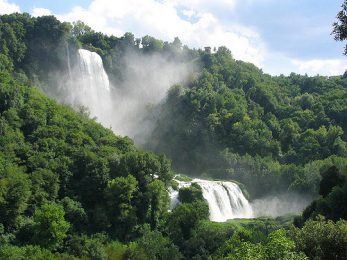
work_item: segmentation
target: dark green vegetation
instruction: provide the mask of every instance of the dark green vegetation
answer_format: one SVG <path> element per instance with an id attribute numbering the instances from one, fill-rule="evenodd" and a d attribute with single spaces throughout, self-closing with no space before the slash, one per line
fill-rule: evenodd
<path id="1" fill-rule="evenodd" d="M 335 165 L 342 170 L 346 168 L 347 112 L 347 78 L 339 77 L 312 77 L 296 75 L 273 77 L 265 74 L 253 65 L 234 60 L 227 49 L 219 48 L 216 53 L 202 52 L 200 56 L 203 68 L 201 74 L 187 86 L 176 86 L 171 89 L 166 102 L 158 108 L 161 112 L 149 145 L 153 150 L 164 153 L 173 160 L 174 166 L 177 170 L 197 175 L 202 173 L 206 176 L 236 180 L 244 184 L 252 196 L 259 196 L 265 193 L 286 190 L 317 193 L 320 179 L 320 169 Z"/>
<path id="2" fill-rule="evenodd" d="M 66 246 L 65 251 L 74 250 L 75 243 L 95 245 L 88 239 L 94 239 L 100 242 L 111 238 L 126 241 L 138 237 L 140 227 L 148 225 L 152 229 L 157 228 L 168 209 L 168 195 L 166 191 L 166 185 L 172 177 L 169 161 L 163 157 L 136 150 L 129 139 L 115 136 L 112 132 L 86 117 L 58 104 L 45 96 L 36 89 L 21 85 L 8 74 L 1 72 L 0 79 L 1 126 L 0 147 L 0 222 L 2 243 L 9 242 L 19 245 L 33 244 L 54 251 Z M 90 235 L 104 231 L 103 240 Z M 160 177 L 154 179 L 154 173 Z"/>
<path id="3" fill-rule="evenodd" d="M 304 211 L 301 217 L 296 219 L 296 225 L 301 226 L 303 221 L 314 218 L 318 217 L 320 215 L 324 216 L 329 219 L 336 221 L 340 219 L 347 219 L 347 211 L 346 207 L 347 203 L 347 178 L 346 174 L 341 174 L 338 169 L 334 165 L 326 171 L 322 173 L 322 179 L 320 185 L 319 193 L 321 197 L 311 203 Z"/>
<path id="4" fill-rule="evenodd" d="M 250 64 L 234 60 L 228 49 L 222 47 L 212 54 L 210 49 L 192 50 L 182 45 L 177 38 L 171 43 L 161 41 L 148 36 L 136 40 L 130 32 L 119 38 L 98 33 L 80 22 L 74 24 L 62 23 L 52 16 L 34 18 L 26 14 L 0 15 L 0 259 L 208 259 L 308 259 L 347 259 L 347 226 L 345 210 L 346 201 L 347 77 L 312 77 L 296 75 L 272 77 Z M 187 85 L 178 85 L 171 88 L 165 102 L 151 111 L 158 120 L 151 141 L 145 146 L 171 157 L 175 170 L 215 178 L 234 179 L 243 183 L 253 198 L 277 191 L 297 191 L 321 196 L 309 206 L 295 222 L 298 227 L 293 227 L 291 218 L 244 220 L 236 220 L 225 223 L 212 223 L 208 221 L 208 208 L 202 197 L 200 188 L 194 185 L 179 192 L 182 202 L 169 214 L 167 189 L 174 173 L 167 158 L 137 149 L 129 138 L 121 138 L 89 118 L 83 110 L 78 113 L 46 97 L 35 85 L 50 93 L 54 92 L 55 75 L 67 73 L 67 53 L 73 58 L 79 46 L 100 53 L 111 81 L 124 81 L 122 57 L 129 51 L 147 54 L 157 53 L 184 63 L 193 62 L 201 65 L 201 71 L 193 74 Z"/>

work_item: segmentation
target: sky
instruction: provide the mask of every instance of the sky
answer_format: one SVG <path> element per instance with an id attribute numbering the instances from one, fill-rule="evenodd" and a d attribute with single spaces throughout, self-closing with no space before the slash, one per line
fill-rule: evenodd
<path id="1" fill-rule="evenodd" d="M 334 41 L 331 31 L 337 13 L 341 8 L 343 0 L 174 0 L 61 0 L 57 1 L 31 0 L 0 0 L 0 14 L 15 12 L 27 12 L 35 16 L 54 14 L 59 20 L 71 22 L 81 20 L 96 30 L 110 35 L 121 36 L 126 32 L 132 32 L 137 37 L 149 35 L 165 41 L 172 41 L 177 36 L 185 44 L 192 48 L 227 46 L 231 51 L 234 58 L 254 63 L 266 73 L 274 75 L 296 73 L 312 75 L 334 75 L 343 74 L 347 67 L 347 57 L 343 55 L 344 43 Z"/>

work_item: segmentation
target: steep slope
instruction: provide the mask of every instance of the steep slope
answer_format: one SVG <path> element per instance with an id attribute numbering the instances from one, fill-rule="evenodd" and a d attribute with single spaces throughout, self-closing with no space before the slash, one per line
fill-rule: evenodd
<path id="1" fill-rule="evenodd" d="M 38 209 L 47 203 L 57 203 L 64 206 L 67 220 L 71 222 L 73 231 L 85 233 L 102 231 L 120 239 L 125 239 L 131 236 L 135 226 L 147 223 L 156 228 L 159 217 L 167 211 L 168 197 L 165 186 L 171 179 L 170 163 L 163 157 L 137 150 L 130 139 L 116 136 L 110 130 L 103 127 L 83 114 L 74 112 L 71 108 L 60 105 L 48 98 L 35 88 L 21 85 L 8 74 L 0 72 L 0 178 L 0 218 L 6 232 L 20 231 L 25 233 L 27 223 Z M 30 234 L 22 234 L 27 240 Z"/>
<path id="2" fill-rule="evenodd" d="M 347 110 L 347 79 L 339 76 L 329 78 L 317 76 L 313 77 L 296 75 L 273 77 L 264 73 L 253 65 L 235 60 L 226 48 L 220 47 L 215 54 L 205 51 L 200 53 L 202 71 L 198 78 L 186 85 L 177 85 L 171 89 L 165 102 L 157 107 L 156 113 L 157 123 L 147 146 L 155 151 L 164 153 L 171 159 L 176 170 L 198 176 L 203 174 L 214 178 L 235 179 L 245 184 L 253 195 L 258 196 L 269 192 L 293 190 L 316 193 L 320 178 L 319 171 L 322 166 L 331 166 L 334 160 L 344 162 L 347 154 L 345 133 L 347 126 L 344 115 Z"/>

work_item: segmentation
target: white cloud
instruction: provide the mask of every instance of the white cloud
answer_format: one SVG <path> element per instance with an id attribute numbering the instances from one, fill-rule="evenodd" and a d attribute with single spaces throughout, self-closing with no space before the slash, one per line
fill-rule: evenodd
<path id="1" fill-rule="evenodd" d="M 184 8 L 197 11 L 198 12 L 210 12 L 215 14 L 221 11 L 228 11 L 228 12 L 232 11 L 235 7 L 237 0 L 213 0 L 215 1 L 207 0 L 165 0 L 162 2 L 168 3 L 174 6 L 184 7 Z"/>
<path id="2" fill-rule="evenodd" d="M 292 63 L 298 67 L 299 73 L 306 73 L 309 75 L 318 75 L 316 74 L 325 75 L 340 75 L 344 73 L 346 71 L 347 67 L 347 60 L 343 59 L 318 59 L 306 60 L 294 59 L 293 58 Z"/>
<path id="3" fill-rule="evenodd" d="M 285 74 L 292 72 L 313 75 L 319 74 L 324 75 L 334 75 L 343 73 L 347 67 L 347 62 L 343 59 L 321 59 L 303 60 L 270 50 L 256 29 L 221 20 L 222 14 L 233 14 L 237 5 L 241 4 L 241 0 L 140 0 L 93 0 L 87 8 L 77 6 L 67 13 L 56 15 L 60 20 L 71 22 L 81 20 L 96 30 L 110 35 L 121 36 L 126 32 L 133 32 L 137 38 L 147 34 L 166 41 L 172 41 L 177 35 L 182 42 L 190 47 L 202 48 L 206 46 L 214 47 L 225 46 L 231 50 L 234 58 L 253 63 L 264 70 L 264 72 L 274 75 Z M 50 14 L 49 9 L 39 8 L 33 8 L 33 16 Z M 252 4 L 253 0 L 243 0 L 245 4 Z M 256 0 L 266 3 L 274 0 Z M 0 5 L 7 2 L 0 0 Z"/>
<path id="4" fill-rule="evenodd" d="M 347 60 L 343 58 L 331 59 L 322 59 L 318 58 L 310 59 L 306 59 L 294 58 L 282 53 L 272 52 L 266 52 L 263 64 L 263 71 L 272 75 L 279 75 L 281 74 L 288 75 L 293 72 L 300 74 L 306 74 L 310 76 L 320 75 L 325 76 L 329 76 L 340 75 L 344 73 L 347 69 Z"/>
<path id="5" fill-rule="evenodd" d="M 32 16 L 36 17 L 41 16 L 45 16 L 50 15 L 52 14 L 50 10 L 45 8 L 33 8 L 32 12 Z"/>
<path id="6" fill-rule="evenodd" d="M 20 9 L 18 5 L 11 3 L 6 0 L 0 0 L 0 14 L 7 14 L 16 12 L 20 12 Z"/>
<path id="7" fill-rule="evenodd" d="M 221 9 L 233 11 L 235 0 L 219 0 L 215 1 L 203 0 L 168 0 L 164 1 L 150 0 L 144 0 L 140 1 L 134 0 L 94 0 L 88 8 L 76 7 L 68 13 L 59 15 L 58 18 L 65 21 L 71 21 L 81 20 L 96 30 L 109 34 L 120 36 L 126 32 L 132 32 L 138 37 L 146 35 L 150 35 L 163 40 L 171 41 L 177 36 L 181 39 L 183 43 L 191 47 L 202 47 L 207 46 L 216 47 L 224 45 L 230 49 L 236 59 L 240 59 L 260 65 L 264 58 L 264 44 L 256 31 L 236 25 L 225 25 L 218 19 L 217 15 L 211 11 Z M 194 15 L 194 22 L 187 21 L 179 15 L 178 11 L 180 7 L 184 16 Z"/>
<path id="8" fill-rule="evenodd" d="M 182 14 L 186 16 L 186 17 L 190 17 L 189 18 L 197 15 L 195 11 L 191 9 L 184 9 L 182 12 Z"/>

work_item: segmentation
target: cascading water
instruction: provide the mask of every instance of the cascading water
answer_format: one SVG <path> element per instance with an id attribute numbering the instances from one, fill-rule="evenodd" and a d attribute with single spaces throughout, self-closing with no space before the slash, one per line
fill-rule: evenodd
<path id="1" fill-rule="evenodd" d="M 69 48 L 68 44 L 66 44 L 65 47 L 67 59 L 67 64 L 69 76 L 69 80 L 72 81 L 72 72 L 70 59 Z"/>
<path id="2" fill-rule="evenodd" d="M 102 59 L 101 58 L 97 53 L 93 52 L 83 49 L 79 49 L 78 51 L 80 59 L 80 63 L 79 64 L 81 73 L 85 78 L 85 83 L 87 84 L 89 88 L 95 90 L 96 93 L 97 91 L 96 86 L 100 85 L 100 87 L 108 91 L 109 91 L 109 80 L 107 75 L 103 67 Z"/>
<path id="3" fill-rule="evenodd" d="M 72 79 L 69 85 L 69 96 L 65 97 L 65 101 L 75 107 L 84 106 L 88 109 L 92 117 L 96 117 L 99 122 L 103 123 L 106 127 L 111 125 L 110 114 L 112 110 L 110 91 L 110 85 L 108 77 L 104 69 L 101 57 L 96 53 L 83 49 L 79 49 L 78 52 L 77 63 L 72 72 Z"/>
<path id="4" fill-rule="evenodd" d="M 203 198 L 207 201 L 209 208 L 211 221 L 222 222 L 229 220 L 227 219 L 242 218 L 253 218 L 253 211 L 251 205 L 245 197 L 238 185 L 232 182 L 218 181 L 211 181 L 198 179 L 194 179 L 190 182 L 177 181 L 179 188 L 191 186 L 191 183 L 196 183 L 202 188 Z M 178 196 L 178 191 L 176 191 L 171 188 L 169 192 L 171 200 L 171 208 L 175 207 L 179 203 Z"/>
<path id="5" fill-rule="evenodd" d="M 169 191 L 168 189 L 170 200 L 170 209 L 173 209 L 179 202 L 178 195 L 179 197 L 179 191 L 177 190 L 175 190 L 171 187 L 169 187 Z M 178 188 L 181 189 L 179 188 L 189 187 L 191 184 L 191 182 L 187 182 L 176 180 L 175 180 L 178 184 Z"/>
<path id="6" fill-rule="evenodd" d="M 88 108 L 92 116 L 96 116 L 98 120 L 106 126 L 111 124 L 110 115 L 112 108 L 109 79 L 104 69 L 101 57 L 97 53 L 82 49 L 78 49 L 77 67 L 76 65 L 72 72 L 72 80 L 69 89 L 69 94 L 67 102 L 75 106 L 84 106 Z M 237 184 L 231 182 L 211 181 L 195 179 L 190 182 L 179 181 L 177 180 L 179 188 L 190 186 L 193 181 L 201 186 L 203 195 L 209 206 L 210 214 L 210 220 L 218 222 L 223 222 L 229 219 L 238 218 L 250 218 L 253 214 L 252 208 L 240 189 Z M 171 208 L 173 208 L 179 203 L 178 196 L 178 192 L 170 187 L 169 192 L 171 200 Z"/>

